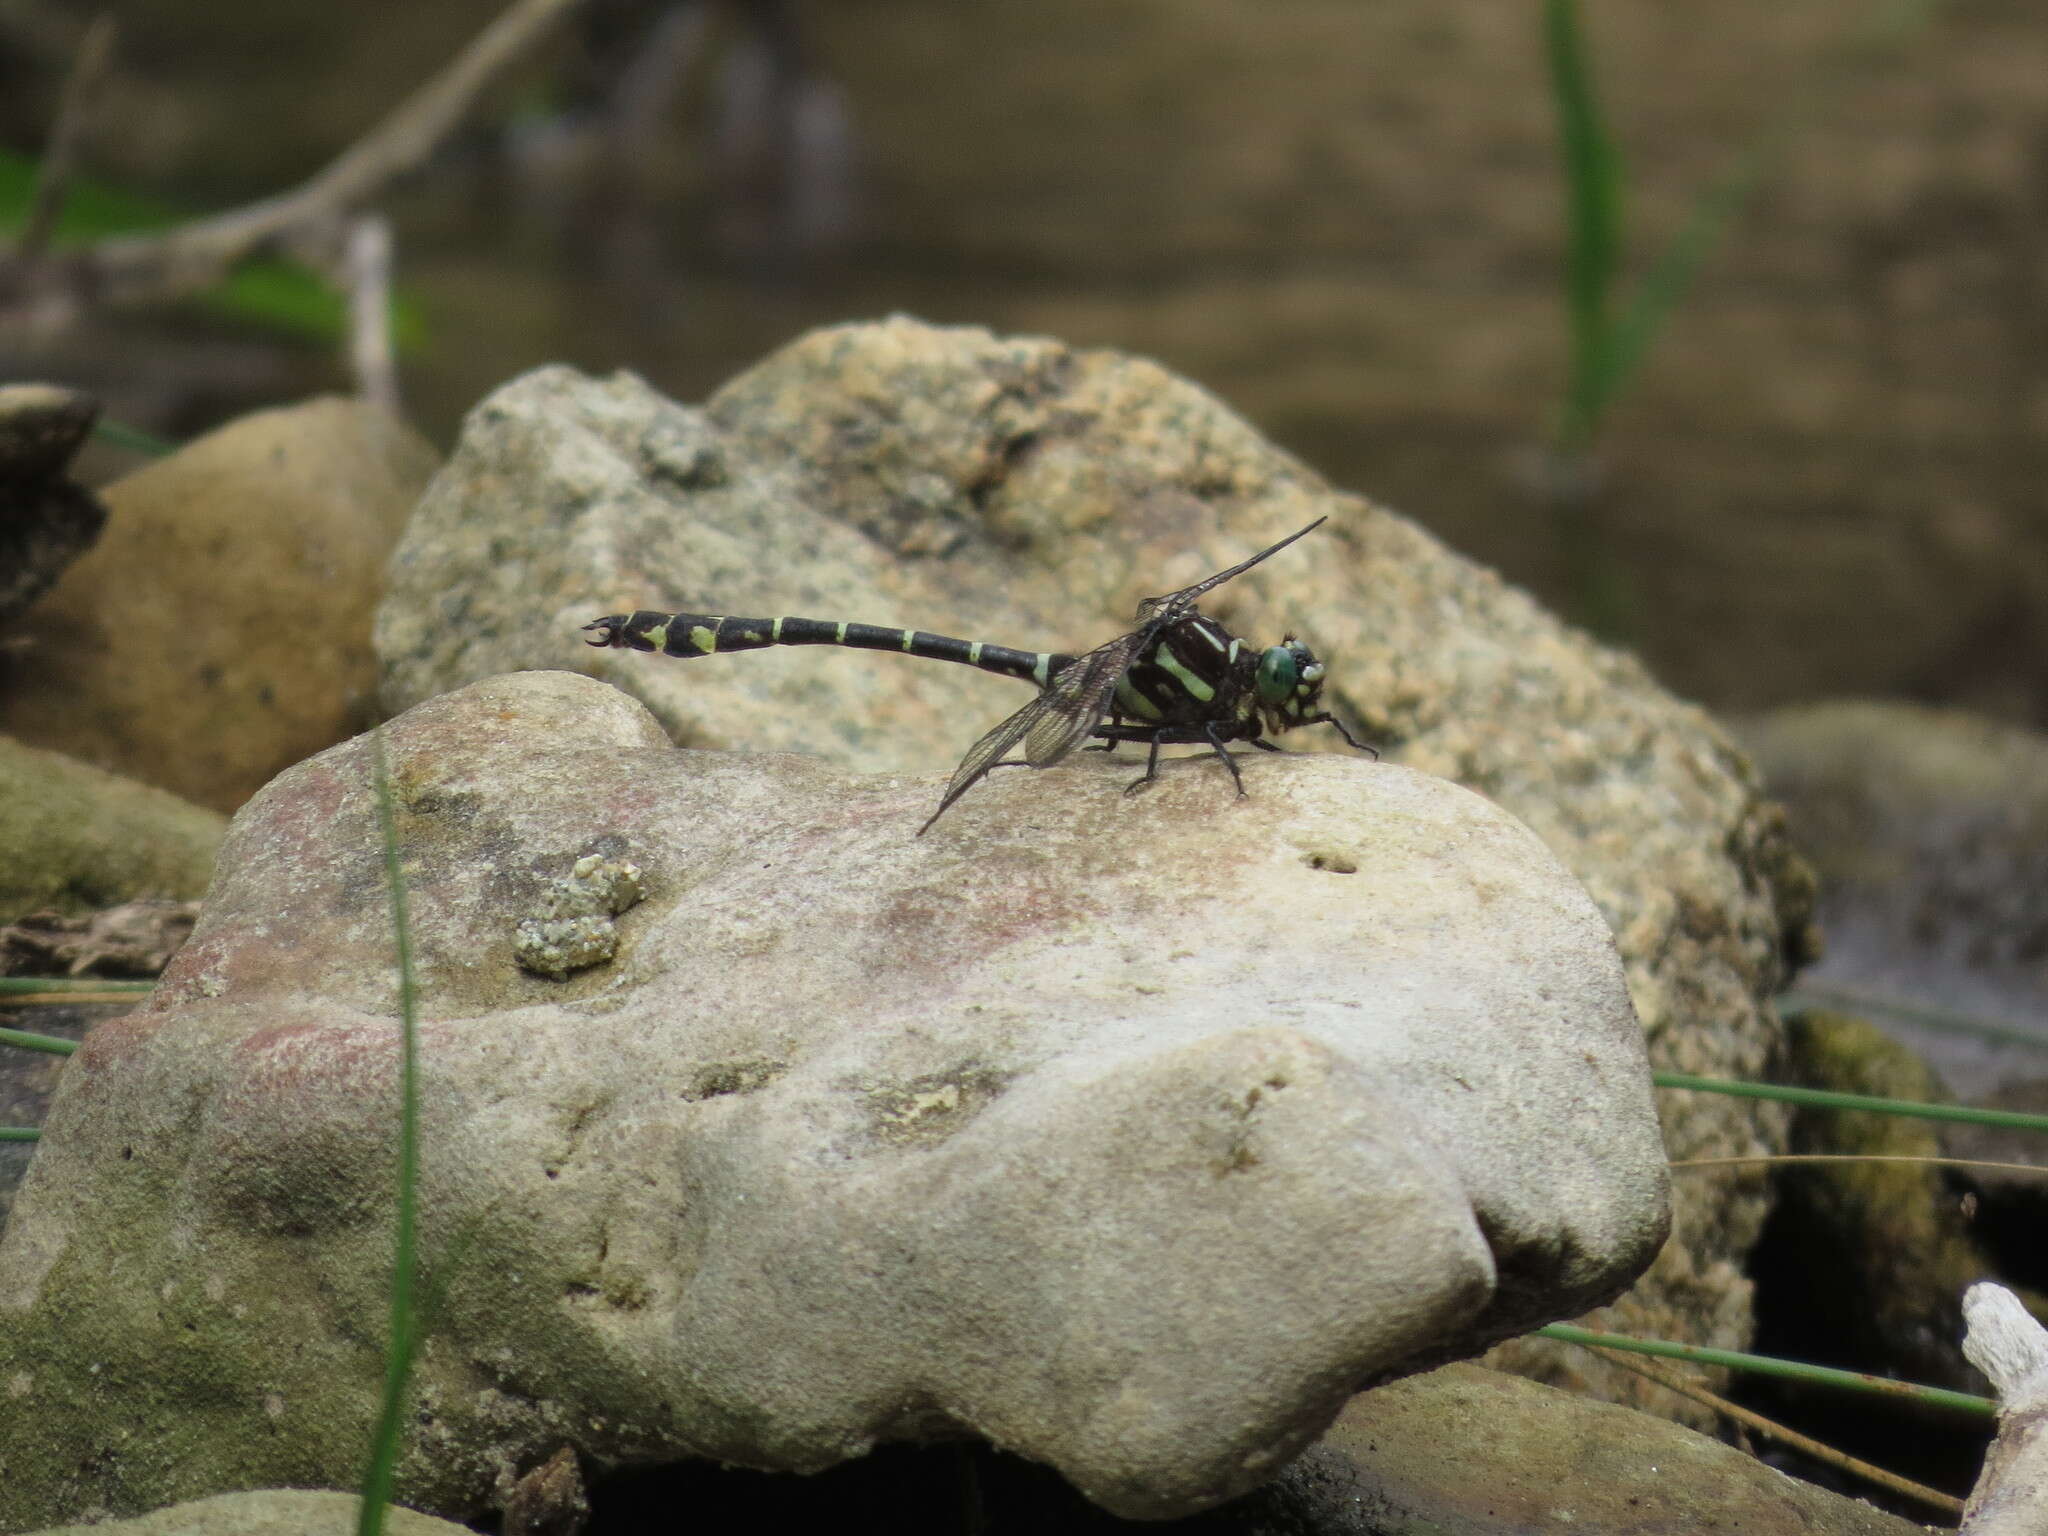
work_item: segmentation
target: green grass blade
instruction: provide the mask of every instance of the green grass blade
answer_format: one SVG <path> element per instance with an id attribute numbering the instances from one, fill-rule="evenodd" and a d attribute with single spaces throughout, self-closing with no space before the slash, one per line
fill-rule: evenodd
<path id="1" fill-rule="evenodd" d="M 1668 316 L 1677 306 L 1708 256 L 1754 191 L 1774 153 L 1774 143 L 1761 142 L 1744 151 L 1733 168 L 1696 201 L 1689 218 L 1636 288 L 1621 316 L 1612 329 L 1594 381 L 1589 387 L 1589 434 L 1612 401 L 1619 396 Z"/>
<path id="2" fill-rule="evenodd" d="M 1996 1414 L 1996 1401 L 1972 1394 L 1908 1383 L 1864 1373 L 1733 1351 L 1593 1331 L 1566 1324 L 1552 1324 L 1535 1331 L 1543 1336 L 1575 1344 L 1670 1358 L 1852 1391 L 1907 1398 L 1916 1403 L 1986 1416 Z"/>
<path id="3" fill-rule="evenodd" d="M 1786 1102 L 1809 1108 L 1862 1111 L 1938 1121 L 1966 1123 L 1992 1127 L 2048 1132 L 2048 1115 L 1920 1102 L 1817 1089 L 1762 1084 L 1668 1072 L 1654 1072 L 1651 1079 L 1656 1087 L 1724 1093 L 1728 1095 Z"/>
<path id="4" fill-rule="evenodd" d="M 177 451 L 178 444 L 124 423 L 103 418 L 93 424 L 92 436 L 114 447 L 144 456 L 163 457 Z"/>
<path id="5" fill-rule="evenodd" d="M 1609 298 L 1620 256 L 1622 174 L 1618 154 L 1604 124 L 1575 0 L 1545 0 L 1544 41 L 1566 187 L 1568 234 L 1565 286 L 1571 326 L 1570 384 L 1559 434 L 1560 447 L 1567 452 L 1583 451 L 1597 424 L 1611 344 Z"/>
<path id="6" fill-rule="evenodd" d="M 357 1536 L 380 1536 L 393 1486 L 403 1430 L 407 1386 L 418 1343 L 415 1299 L 417 1248 L 418 1120 L 416 984 L 406 891 L 398 846 L 393 795 L 385 753 L 382 727 L 371 731 L 370 744 L 373 792 L 377 808 L 396 948 L 401 1035 L 398 1195 L 384 1394 L 361 1487 Z"/>
<path id="7" fill-rule="evenodd" d="M 1803 982 L 1778 996 L 1776 1003 L 1780 1018 L 1813 1009 L 1855 1014 L 2003 1044 L 2048 1050 L 2048 1033 L 1995 1022 L 1957 1010 L 1895 997 L 1885 993 L 1836 984 Z"/>
<path id="8" fill-rule="evenodd" d="M 38 1128 L 28 1127 L 0 1127 L 0 1143 L 9 1142 L 33 1142 L 41 1139 L 41 1132 Z"/>
<path id="9" fill-rule="evenodd" d="M 8 1046 L 52 1054 L 68 1056 L 76 1051 L 78 1042 L 60 1037 L 49 1036 L 0 1027 L 0 1046 Z"/>

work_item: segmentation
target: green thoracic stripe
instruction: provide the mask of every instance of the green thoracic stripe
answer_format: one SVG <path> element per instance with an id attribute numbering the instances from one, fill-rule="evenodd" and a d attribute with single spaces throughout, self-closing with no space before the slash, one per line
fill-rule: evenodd
<path id="1" fill-rule="evenodd" d="M 1141 720 L 1158 721 L 1163 718 L 1162 712 L 1155 703 L 1132 684 L 1130 677 L 1126 674 L 1118 679 L 1114 692 L 1122 715 Z"/>
<path id="2" fill-rule="evenodd" d="M 1161 642 L 1153 647 L 1151 659 L 1172 676 L 1190 697 L 1201 703 L 1209 703 L 1215 696 L 1215 689 L 1186 666 L 1167 644 Z"/>

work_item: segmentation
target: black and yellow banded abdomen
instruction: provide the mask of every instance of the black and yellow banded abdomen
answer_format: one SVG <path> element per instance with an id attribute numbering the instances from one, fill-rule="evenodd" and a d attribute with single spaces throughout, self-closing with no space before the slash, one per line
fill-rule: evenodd
<path id="1" fill-rule="evenodd" d="M 649 651 L 683 659 L 723 652 L 751 650 L 773 646 L 829 645 L 893 652 L 924 658 L 950 661 L 1030 682 L 1042 688 L 1074 656 L 1058 653 L 1031 652 L 920 631 L 794 617 L 748 618 L 640 611 L 627 615 L 608 615 L 583 627 L 599 634 L 589 645 Z"/>

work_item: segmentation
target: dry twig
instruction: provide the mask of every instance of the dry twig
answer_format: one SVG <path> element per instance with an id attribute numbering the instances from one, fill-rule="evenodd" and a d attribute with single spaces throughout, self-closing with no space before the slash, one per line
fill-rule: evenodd
<path id="1" fill-rule="evenodd" d="M 1962 1351 L 1990 1380 L 2000 1398 L 1999 1428 L 1964 1511 L 1960 1536 L 2036 1536 L 2048 1528 L 2048 1334 L 2011 1292 L 1995 1284 L 1981 1281 L 1967 1290 L 1962 1307 L 1967 1328 Z"/>
<path id="2" fill-rule="evenodd" d="M 114 238 L 37 263 L 0 262 L 0 326 L 25 322 L 45 331 L 68 325 L 91 309 L 161 302 L 210 287 L 238 262 L 290 239 L 314 237 L 323 226 L 332 227 L 382 191 L 392 180 L 420 165 L 469 111 L 486 85 L 581 0 L 515 0 L 454 59 L 317 175 L 288 192 L 151 235 Z"/>
<path id="3" fill-rule="evenodd" d="M 1952 1516 L 1961 1514 L 1964 1503 L 1950 1495 L 1843 1452 L 1717 1394 L 1682 1373 L 1621 1351 L 1599 1350 L 1601 1358 L 1714 1410 L 1730 1421 L 1786 1445 L 1826 1465 Z"/>
<path id="4" fill-rule="evenodd" d="M 390 223 L 382 215 L 366 215 L 351 221 L 343 263 L 345 290 L 349 298 L 350 357 L 359 393 L 369 402 L 396 416 L 402 410 L 390 323 L 392 238 Z"/>

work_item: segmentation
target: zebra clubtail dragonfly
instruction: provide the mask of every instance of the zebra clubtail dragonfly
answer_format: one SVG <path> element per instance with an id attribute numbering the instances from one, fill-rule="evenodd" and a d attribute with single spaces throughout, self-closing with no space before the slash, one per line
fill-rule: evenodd
<path id="1" fill-rule="evenodd" d="M 1265 736 L 1317 723 L 1331 725 L 1352 748 L 1378 755 L 1319 705 L 1325 665 L 1291 633 L 1275 646 L 1255 649 L 1197 610 L 1198 599 L 1321 526 L 1323 518 L 1222 572 L 1170 594 L 1141 601 L 1134 629 L 1084 654 L 1032 652 L 907 629 L 793 617 L 751 618 L 645 611 L 601 617 L 582 627 L 597 634 L 588 645 L 649 651 L 680 658 L 785 645 L 840 645 L 956 662 L 1033 683 L 1038 695 L 975 742 L 957 768 L 938 807 L 918 831 L 921 837 L 974 783 L 999 766 L 1050 767 L 1093 736 L 1107 752 L 1126 742 L 1149 744 L 1146 771 L 1124 789 L 1131 794 L 1157 778 L 1160 747 L 1208 744 L 1229 770 L 1241 798 L 1245 795 L 1240 771 L 1225 743 L 1242 741 L 1265 751 L 1280 752 Z M 1023 758 L 1005 757 L 1022 742 Z"/>

